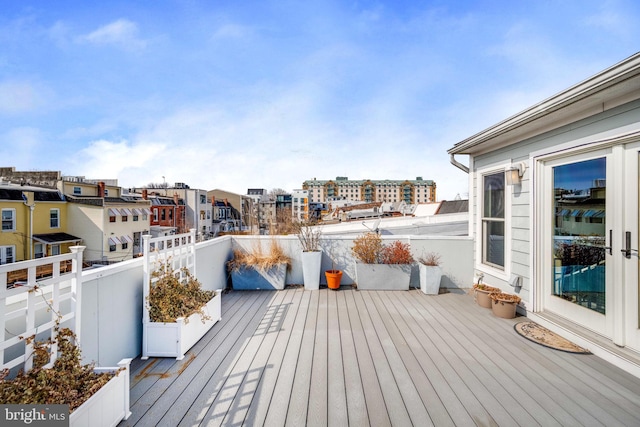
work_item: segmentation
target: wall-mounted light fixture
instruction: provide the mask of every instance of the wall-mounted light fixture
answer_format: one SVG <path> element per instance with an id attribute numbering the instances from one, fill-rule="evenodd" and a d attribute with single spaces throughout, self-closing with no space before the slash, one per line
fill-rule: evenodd
<path id="1" fill-rule="evenodd" d="M 527 166 L 525 162 L 521 162 L 510 166 L 505 170 L 505 176 L 507 185 L 521 185 L 521 180 L 523 176 Z"/>

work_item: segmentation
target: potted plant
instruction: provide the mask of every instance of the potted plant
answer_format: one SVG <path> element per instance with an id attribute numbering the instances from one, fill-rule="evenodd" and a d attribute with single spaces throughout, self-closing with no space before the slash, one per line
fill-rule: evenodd
<path id="1" fill-rule="evenodd" d="M 496 292 L 500 292 L 500 289 L 495 287 L 480 283 L 478 283 L 473 285 L 474 294 L 474 298 L 477 304 L 482 307 L 487 308 L 491 308 L 492 306 L 490 294 Z"/>
<path id="2" fill-rule="evenodd" d="M 495 316 L 503 318 L 510 319 L 515 317 L 517 305 L 520 303 L 521 299 L 519 296 L 500 292 L 494 292 L 490 294 L 490 298 L 492 302 L 492 311 Z"/>
<path id="3" fill-rule="evenodd" d="M 68 426 L 102 425 L 106 426 L 117 425 L 120 421 L 129 417 L 131 413 L 129 409 L 129 367 L 132 359 L 123 359 L 118 367 L 106 368 L 95 368 L 94 364 L 81 364 L 81 354 L 74 332 L 67 328 L 59 328 L 59 320 L 55 327 L 55 338 L 44 342 L 35 341 L 35 336 L 22 339 L 32 345 L 33 368 L 27 371 L 20 371 L 15 377 L 8 379 L 8 368 L 0 373 L 0 400 L 3 404 L 38 405 L 48 405 L 61 404 L 68 405 L 70 413 Z M 55 361 L 51 362 L 54 356 L 51 352 L 55 345 L 56 350 Z"/>
<path id="4" fill-rule="evenodd" d="M 285 286 L 286 273 L 291 265 L 291 259 L 285 252 L 277 240 L 272 238 L 269 251 L 265 254 L 259 242 L 253 245 L 252 250 L 248 252 L 238 249 L 233 250 L 233 258 L 227 262 L 227 268 L 231 276 L 232 284 L 233 289 L 238 290 L 282 290 Z"/>
<path id="5" fill-rule="evenodd" d="M 440 284 L 442 276 L 442 270 L 440 266 L 440 255 L 434 252 L 430 252 L 418 259 L 420 274 L 420 284 L 422 292 L 428 295 L 437 295 L 439 292 Z"/>
<path id="6" fill-rule="evenodd" d="M 414 261 L 409 244 L 398 241 L 384 245 L 378 233 L 369 232 L 355 239 L 352 252 L 356 261 L 356 282 L 359 290 L 409 290 L 411 271 L 411 265 Z"/>
<path id="7" fill-rule="evenodd" d="M 152 271 L 145 303 L 145 319 L 143 333 L 143 359 L 150 357 L 175 357 L 180 361 L 186 352 L 217 322 L 221 319 L 221 296 L 220 292 L 204 290 L 201 284 L 190 272 L 185 266 L 175 271 L 170 260 L 160 263 L 160 267 Z"/>
<path id="8" fill-rule="evenodd" d="M 322 255 L 320 248 L 320 239 L 322 232 L 320 227 L 311 222 L 306 221 L 302 221 L 294 224 L 297 236 L 302 248 L 301 260 L 302 262 L 304 286 L 306 290 L 319 290 Z"/>

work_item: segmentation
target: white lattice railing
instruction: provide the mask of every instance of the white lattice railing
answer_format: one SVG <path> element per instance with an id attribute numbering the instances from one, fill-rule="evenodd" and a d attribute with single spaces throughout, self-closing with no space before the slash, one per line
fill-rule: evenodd
<path id="1" fill-rule="evenodd" d="M 80 321 L 82 270 L 83 246 L 70 247 L 71 253 L 32 260 L 0 265 L 0 361 L 2 369 L 12 369 L 22 365 L 25 372 L 33 368 L 33 340 L 26 339 L 35 336 L 38 341 L 45 341 L 50 337 L 53 343 L 49 348 L 50 360 L 46 367 L 51 367 L 57 358 L 56 328 L 59 324 L 71 328 L 79 340 L 80 336 Z"/>
<path id="2" fill-rule="evenodd" d="M 150 288 L 154 282 L 159 280 L 152 275 L 153 271 L 157 269 L 164 263 L 170 266 L 176 276 L 182 281 L 187 278 L 183 269 L 186 269 L 191 275 L 195 276 L 196 261 L 195 248 L 195 229 L 191 229 L 189 233 L 151 238 L 149 235 L 143 236 L 144 254 L 144 276 L 143 293 L 144 299 L 143 322 L 148 324 L 149 320 L 148 299 Z"/>

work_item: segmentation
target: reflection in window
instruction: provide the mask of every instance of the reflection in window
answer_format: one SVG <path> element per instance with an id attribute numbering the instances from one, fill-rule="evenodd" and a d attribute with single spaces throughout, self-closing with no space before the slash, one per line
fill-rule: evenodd
<path id="1" fill-rule="evenodd" d="M 600 313 L 605 313 L 605 231 L 606 206 L 605 202 L 606 190 L 606 159 L 601 158 L 553 167 L 554 197 L 554 229 L 553 233 L 554 251 L 553 255 L 554 295 Z"/>
<path id="2" fill-rule="evenodd" d="M 482 258 L 484 263 L 503 268 L 505 264 L 505 256 L 504 252 L 505 244 L 505 181 L 504 172 L 497 173 L 483 176 L 483 204 L 482 227 Z"/>

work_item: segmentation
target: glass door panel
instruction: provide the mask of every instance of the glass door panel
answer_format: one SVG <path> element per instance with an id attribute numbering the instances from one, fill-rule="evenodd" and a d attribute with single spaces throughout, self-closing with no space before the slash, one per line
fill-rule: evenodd
<path id="1" fill-rule="evenodd" d="M 603 157 L 552 167 L 553 185 L 553 281 L 552 294 L 577 305 L 602 314 L 606 314 L 606 267 L 605 254 L 606 238 L 605 234 L 606 218 L 606 158 Z"/>

